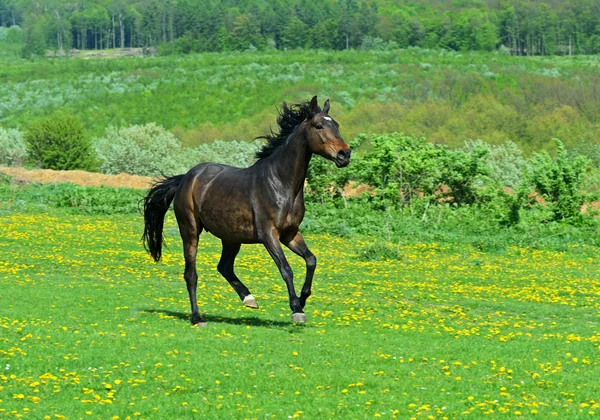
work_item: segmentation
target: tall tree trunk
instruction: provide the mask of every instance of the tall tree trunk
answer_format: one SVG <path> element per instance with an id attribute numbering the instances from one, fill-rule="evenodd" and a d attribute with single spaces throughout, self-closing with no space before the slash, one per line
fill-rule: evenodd
<path id="1" fill-rule="evenodd" d="M 111 13 L 112 23 L 112 48 L 116 48 L 116 41 L 115 22 L 115 16 L 114 12 Z"/>
<path id="2" fill-rule="evenodd" d="M 167 42 L 167 21 L 166 8 L 164 4 L 163 3 L 163 7 L 161 19 L 161 23 L 163 35 L 163 42 Z"/>
<path id="3" fill-rule="evenodd" d="M 541 55 L 546 55 L 545 46 L 545 30 L 542 34 L 540 42 L 540 49 Z"/>
<path id="4" fill-rule="evenodd" d="M 570 56 L 574 55 L 572 53 L 572 39 L 570 35 L 569 38 L 569 56 Z"/>
<path id="5" fill-rule="evenodd" d="M 123 17 L 122 12 L 119 12 L 119 18 L 118 16 L 119 21 L 120 33 L 120 48 L 125 48 L 125 32 L 124 21 Z"/>
<path id="6" fill-rule="evenodd" d="M 60 22 L 60 15 L 58 11 L 59 10 L 54 10 L 54 14 L 56 19 L 57 42 L 57 50 L 59 53 L 62 52 L 62 40 L 60 30 L 61 23 Z"/>
<path id="7" fill-rule="evenodd" d="M 516 22 L 515 33 L 516 37 L 516 41 L 517 55 L 522 55 L 522 46 L 520 40 L 520 36 L 519 21 L 517 17 Z"/>
<path id="8" fill-rule="evenodd" d="M 169 18 L 169 41 L 172 45 L 174 38 L 174 22 L 173 13 L 170 13 Z"/>

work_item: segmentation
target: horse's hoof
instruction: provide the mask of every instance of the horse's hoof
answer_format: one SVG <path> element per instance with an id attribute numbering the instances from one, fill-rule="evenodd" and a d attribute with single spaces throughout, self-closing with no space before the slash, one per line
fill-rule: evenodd
<path id="1" fill-rule="evenodd" d="M 303 323 L 307 321 L 307 319 L 305 313 L 293 313 L 291 316 L 292 321 L 294 322 L 298 322 Z"/>
<path id="2" fill-rule="evenodd" d="M 206 327 L 208 326 L 207 322 L 203 321 L 201 322 L 200 322 L 193 324 L 193 327 L 196 328 L 201 328 Z"/>
<path id="3" fill-rule="evenodd" d="M 200 317 L 199 313 L 192 313 L 191 318 L 191 322 L 194 327 L 202 326 L 206 326 L 206 321 Z M 204 324 L 202 325 L 199 324 Z"/>
<path id="4" fill-rule="evenodd" d="M 258 306 L 255 298 L 250 294 L 251 295 L 247 295 L 243 300 L 243 304 L 248 307 L 255 309 L 258 309 Z"/>

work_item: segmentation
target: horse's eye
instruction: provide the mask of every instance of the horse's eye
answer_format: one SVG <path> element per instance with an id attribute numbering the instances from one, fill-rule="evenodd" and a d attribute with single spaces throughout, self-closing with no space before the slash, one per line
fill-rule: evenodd
<path id="1" fill-rule="evenodd" d="M 316 127 L 318 129 L 322 129 L 325 127 L 321 124 L 317 124 Z"/>

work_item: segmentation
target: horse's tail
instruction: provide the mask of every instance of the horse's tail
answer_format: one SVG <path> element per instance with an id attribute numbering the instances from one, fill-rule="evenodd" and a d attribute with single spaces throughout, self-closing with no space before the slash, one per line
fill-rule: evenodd
<path id="1" fill-rule="evenodd" d="M 142 238 L 145 248 L 157 263 L 160 259 L 162 254 L 163 232 L 164 218 L 174 197 L 178 187 L 183 179 L 184 175 L 178 175 L 159 180 L 154 183 L 144 198 L 144 220 L 145 224 L 144 231 Z"/>

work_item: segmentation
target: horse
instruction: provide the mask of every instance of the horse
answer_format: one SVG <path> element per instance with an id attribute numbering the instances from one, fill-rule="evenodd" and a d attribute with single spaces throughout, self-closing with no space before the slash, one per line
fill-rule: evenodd
<path id="1" fill-rule="evenodd" d="M 339 133 L 339 124 L 329 115 L 330 101 L 326 100 L 322 110 L 315 95 L 311 101 L 288 106 L 284 102 L 277 119 L 279 130 L 261 138 L 267 141 L 256 154 L 257 162 L 246 168 L 239 168 L 217 163 L 200 163 L 185 174 L 162 178 L 154 183 L 143 200 L 144 230 L 142 240 L 146 249 L 157 263 L 162 255 L 164 217 L 172 202 L 182 241 L 185 263 L 184 276 L 191 305 L 191 323 L 197 326 L 205 326 L 206 322 L 199 314 L 196 296 L 197 280 L 196 261 L 199 237 L 203 230 L 211 233 L 222 240 L 222 252 L 217 270 L 230 284 L 245 306 L 256 309 L 258 302 L 234 272 L 234 262 L 242 244 L 262 244 L 275 262 L 287 287 L 292 322 L 306 322 L 304 308 L 311 291 L 317 260 L 309 249 L 299 229 L 305 213 L 304 192 L 305 179 L 312 155 L 316 154 L 334 162 L 337 167 L 345 167 L 350 163 L 351 150 Z M 294 290 L 293 272 L 284 254 L 281 243 L 305 260 L 306 277 L 299 297 Z"/>

